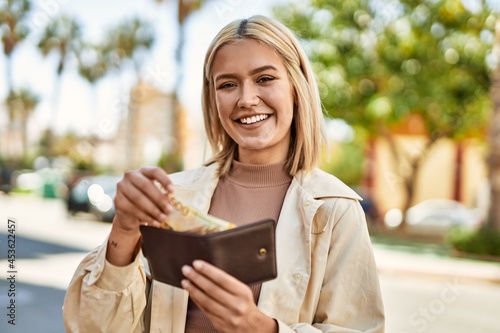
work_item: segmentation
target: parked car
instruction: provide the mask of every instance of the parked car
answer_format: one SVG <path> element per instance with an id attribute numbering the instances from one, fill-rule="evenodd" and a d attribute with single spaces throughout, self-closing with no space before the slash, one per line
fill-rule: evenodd
<path id="1" fill-rule="evenodd" d="M 15 171 L 13 166 L 4 163 L 0 163 L 0 192 L 5 192 L 3 193 L 9 194 L 12 189 L 13 185 L 13 183 L 12 176 L 14 172 Z"/>
<path id="2" fill-rule="evenodd" d="M 367 190 L 362 187 L 352 187 L 352 188 L 358 195 L 362 197 L 363 201 L 360 201 L 360 204 L 365 214 L 367 222 L 370 223 L 376 223 L 380 218 L 379 212 L 372 197 L 369 194 Z"/>
<path id="3" fill-rule="evenodd" d="M 423 234 L 443 234 L 453 227 L 458 226 L 471 227 L 475 227 L 479 225 L 481 221 L 478 209 L 472 208 L 468 208 L 459 202 L 447 199 L 428 199 L 408 209 L 406 213 L 407 231 L 409 232 Z"/>
<path id="4" fill-rule="evenodd" d="M 95 176 L 86 176 L 81 178 L 72 186 L 68 192 L 66 203 L 68 212 L 72 215 L 82 212 L 85 213 L 91 213 L 98 219 L 107 222 L 111 222 L 113 219 L 115 214 L 113 201 L 116 194 L 116 186 L 122 176 L 114 175 L 97 175 Z"/>

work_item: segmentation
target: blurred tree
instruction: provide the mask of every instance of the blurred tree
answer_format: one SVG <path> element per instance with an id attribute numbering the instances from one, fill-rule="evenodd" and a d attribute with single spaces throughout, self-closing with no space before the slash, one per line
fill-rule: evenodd
<path id="1" fill-rule="evenodd" d="M 170 152 L 165 152 L 164 156 L 169 157 L 162 159 L 163 167 L 167 169 L 172 169 L 182 168 L 182 157 L 184 153 L 185 143 L 184 145 L 183 129 L 185 125 L 182 120 L 185 119 L 184 111 L 179 102 L 177 89 L 181 88 L 183 76 L 181 69 L 183 64 L 182 59 L 182 54 L 185 42 L 186 26 L 186 20 L 192 13 L 201 8 L 206 1 L 204 0 L 176 0 L 177 4 L 177 18 L 178 26 L 177 43 L 175 51 L 175 60 L 177 69 L 172 98 L 172 108 L 174 123 L 172 127 L 175 143 Z M 169 0 L 154 0 L 158 3 L 163 3 Z"/>
<path id="2" fill-rule="evenodd" d="M 99 45 L 84 43 L 82 43 L 82 48 L 80 52 L 77 56 L 78 60 L 78 71 L 79 75 L 85 79 L 89 84 L 93 85 L 107 74 L 109 67 L 106 61 L 106 56 L 104 53 L 103 47 Z"/>
<path id="3" fill-rule="evenodd" d="M 0 33 L 3 46 L 3 50 L 6 61 L 6 87 L 7 96 L 13 96 L 13 91 L 12 56 L 14 51 L 17 47 L 29 34 L 29 29 L 25 21 L 31 8 L 31 2 L 27 0 L 9 0 L 0 2 Z M 7 107 L 9 115 L 8 119 L 12 119 L 9 116 L 15 112 L 9 109 L 10 105 L 7 103 Z M 7 138 L 11 137 L 13 133 L 7 133 Z M 4 147 L 7 147 L 11 145 L 8 141 Z M 9 129 L 13 128 L 13 124 L 9 124 Z"/>
<path id="4" fill-rule="evenodd" d="M 500 21 L 497 21 L 496 26 L 496 44 L 494 50 L 494 55 L 496 63 L 496 67 L 493 73 L 492 78 L 491 96 L 493 107 L 493 112 L 491 118 L 489 136 L 489 156 L 488 161 L 490 192 L 490 200 L 488 222 L 488 226 L 495 229 L 500 230 L 500 146 Z"/>
<path id="5" fill-rule="evenodd" d="M 137 84 L 140 80 L 140 75 L 144 52 L 149 50 L 152 46 L 154 42 L 154 29 L 149 23 L 138 18 L 134 18 L 125 20 L 109 30 L 106 38 L 103 44 L 101 53 L 104 57 L 103 65 L 106 64 L 108 69 L 113 69 L 123 70 L 127 64 L 132 63 L 135 73 Z M 128 147 L 132 147 L 133 133 L 133 124 L 134 124 L 137 105 L 140 102 L 141 94 L 131 94 L 130 102 L 128 108 L 127 133 Z M 126 161 L 131 160 L 130 155 Z M 127 153 L 131 153 L 130 148 Z"/>
<path id="6" fill-rule="evenodd" d="M 485 59 L 492 46 L 495 17 L 484 0 L 478 0 L 474 9 L 466 8 L 461 0 L 396 0 L 386 1 L 364 0 L 312 0 L 307 3 L 303 2 L 275 10 L 275 15 L 298 33 L 313 63 L 325 109 L 332 117 L 344 119 L 352 125 L 364 128 L 374 137 L 384 137 L 388 141 L 397 169 L 396 173 L 406 193 L 404 212 L 412 204 L 419 167 L 434 144 L 441 138 L 457 139 L 473 135 L 483 136 L 489 110 L 488 90 L 490 85 L 489 70 Z M 412 154 L 398 146 L 391 132 L 391 126 L 408 118 L 412 114 L 416 114 L 424 121 L 427 131 L 427 143 L 422 147 L 416 147 L 421 153 Z"/>
<path id="7" fill-rule="evenodd" d="M 8 0 L 0 4 L 0 30 L 3 47 L 3 51 L 6 57 L 7 64 L 6 69 L 7 92 L 9 93 L 13 90 L 12 75 L 12 55 L 17 46 L 26 38 L 29 32 L 29 28 L 24 22 L 31 8 L 31 3 L 27 0 Z"/>
<path id="8" fill-rule="evenodd" d="M 35 95 L 32 91 L 26 88 L 15 90 L 10 92 L 6 100 L 6 104 L 8 105 L 9 115 L 9 123 L 11 127 L 10 133 L 15 133 L 16 128 L 19 128 L 21 133 L 21 160 L 26 160 L 28 156 L 28 135 L 27 126 L 29 118 L 39 101 L 39 97 Z"/>
<path id="9" fill-rule="evenodd" d="M 97 82 L 107 74 L 109 70 L 109 65 L 107 62 L 107 56 L 104 52 L 104 48 L 102 45 L 86 43 L 84 42 L 81 50 L 77 56 L 78 62 L 78 74 L 82 77 L 94 88 L 92 95 L 92 103 L 94 111 L 94 116 L 98 119 L 98 109 L 99 105 L 97 97 L 98 95 L 95 89 Z"/>
<path id="10" fill-rule="evenodd" d="M 93 149 L 95 145 L 99 140 L 99 138 L 93 135 L 85 136 L 80 136 L 75 133 L 68 132 L 58 138 L 54 145 L 54 151 L 57 156 L 65 156 L 69 158 L 73 164 L 73 166 L 76 170 L 80 171 L 87 170 L 85 171 L 95 172 L 98 168 L 93 159 Z"/>
<path id="11" fill-rule="evenodd" d="M 362 142 L 359 142 L 363 139 L 358 136 L 353 141 L 345 142 L 339 142 L 331 146 L 331 150 L 329 154 L 332 158 L 330 161 L 322 161 L 321 168 L 325 171 L 333 174 L 349 186 L 354 187 L 359 186 L 363 171 L 363 155 L 364 151 Z"/>
<path id="12" fill-rule="evenodd" d="M 127 63 L 131 62 L 138 78 L 140 75 L 140 70 L 144 60 L 140 58 L 145 54 L 142 52 L 150 50 L 154 42 L 154 29 L 150 23 L 139 18 L 134 18 L 126 19 L 119 23 L 115 26 L 110 28 L 106 35 L 101 52 L 106 58 L 106 62 L 110 67 L 122 70 Z"/>
<path id="13" fill-rule="evenodd" d="M 81 41 L 82 29 L 79 23 L 73 18 L 62 15 L 53 19 L 46 25 L 38 42 L 38 48 L 43 56 L 46 57 L 52 53 L 57 54 L 58 60 L 56 70 L 56 77 L 54 87 L 52 113 L 52 126 L 47 133 L 47 147 L 44 153 L 48 156 L 54 156 L 52 149 L 54 132 L 57 121 L 62 79 L 62 75 L 66 68 L 66 65 L 70 57 L 77 55 L 81 49 Z"/>

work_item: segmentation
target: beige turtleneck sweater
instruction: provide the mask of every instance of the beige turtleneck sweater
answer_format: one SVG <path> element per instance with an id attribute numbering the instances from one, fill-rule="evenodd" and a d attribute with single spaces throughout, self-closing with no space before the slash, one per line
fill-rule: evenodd
<path id="1" fill-rule="evenodd" d="M 269 218 L 278 221 L 279 216 L 286 192 L 293 178 L 284 170 L 285 162 L 268 165 L 251 165 L 234 161 L 231 169 L 228 175 L 220 179 L 212 199 L 209 214 L 229 221 L 239 226 Z M 205 315 L 193 302 L 189 301 L 185 333 L 213 333 L 217 332 Z M 261 284 L 251 285 L 254 296 L 255 302 L 258 300 Z"/>

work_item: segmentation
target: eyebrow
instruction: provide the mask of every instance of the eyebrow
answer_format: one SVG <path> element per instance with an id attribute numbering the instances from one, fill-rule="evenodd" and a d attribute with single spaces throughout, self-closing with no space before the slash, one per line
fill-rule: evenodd
<path id="1" fill-rule="evenodd" d="M 250 74 L 253 75 L 263 72 L 267 70 L 272 70 L 277 71 L 277 68 L 271 65 L 266 65 L 254 69 L 250 71 Z M 222 79 L 234 78 L 237 76 L 234 74 L 221 74 L 215 78 L 215 82 Z"/>

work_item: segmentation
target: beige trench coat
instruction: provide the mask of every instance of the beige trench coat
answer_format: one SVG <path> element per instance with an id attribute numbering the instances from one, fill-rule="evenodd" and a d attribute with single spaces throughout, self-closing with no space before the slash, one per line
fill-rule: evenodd
<path id="1" fill-rule="evenodd" d="M 279 332 L 329 332 L 334 333 L 367 332 L 376 333 L 384 332 L 384 317 L 382 301 L 373 253 L 363 212 L 359 202 L 360 197 L 335 177 L 317 169 L 308 173 L 299 173 L 294 177 L 285 197 L 276 232 L 278 277 L 274 280 L 263 283 L 258 304 L 259 309 L 279 322 Z M 152 283 L 148 302 L 145 291 L 147 270 L 139 255 L 133 263 L 125 267 L 116 267 L 105 261 L 107 240 L 102 245 L 86 256 L 79 266 L 68 288 L 63 307 L 64 322 L 67 332 L 135 332 L 144 332 L 144 317 L 147 312 L 151 314 L 150 332 L 175 333 L 184 332 L 188 295 L 186 291 L 156 281 Z M 218 181 L 214 165 L 174 174 L 170 176 L 176 186 L 176 195 L 181 201 L 207 212 Z M 147 302 L 151 310 L 145 312 Z"/>

